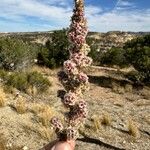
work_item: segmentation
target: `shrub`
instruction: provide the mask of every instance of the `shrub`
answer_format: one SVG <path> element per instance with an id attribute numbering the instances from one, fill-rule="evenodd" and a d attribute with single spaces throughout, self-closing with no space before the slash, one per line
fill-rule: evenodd
<path id="1" fill-rule="evenodd" d="M 133 120 L 129 119 L 128 124 L 127 128 L 128 126 L 128 130 L 129 134 L 135 137 L 139 137 L 140 135 L 139 130 L 137 125 Z"/>
<path id="2" fill-rule="evenodd" d="M 125 56 L 128 62 L 132 65 L 133 65 L 136 70 L 140 72 L 139 73 L 140 77 L 141 75 L 140 80 L 146 82 L 150 82 L 150 35 L 145 35 L 147 36 L 136 38 L 138 39 L 134 39 L 129 42 L 128 41 L 124 47 L 125 51 L 126 51 Z"/>
<path id="3" fill-rule="evenodd" d="M 130 80 L 137 84 L 139 84 L 143 79 L 143 77 L 138 73 L 140 72 L 134 71 L 130 71 L 130 72 L 126 74 L 126 77 Z"/>
<path id="4" fill-rule="evenodd" d="M 6 80 L 6 85 L 14 87 L 19 90 L 22 91 L 26 91 L 26 90 L 28 86 L 27 78 L 26 74 L 22 72 L 23 73 L 19 72 L 17 72 L 10 74 L 8 77 L 7 82 Z"/>
<path id="5" fill-rule="evenodd" d="M 101 124 L 105 125 L 110 126 L 112 121 L 111 116 L 106 112 L 104 112 L 102 117 L 101 120 Z"/>
<path id="6" fill-rule="evenodd" d="M 25 113 L 27 109 L 25 100 L 23 98 L 19 98 L 16 103 L 15 107 L 17 112 L 20 114 L 21 114 Z"/>
<path id="7" fill-rule="evenodd" d="M 35 71 L 33 72 L 31 72 L 27 74 L 27 78 L 28 84 L 30 84 L 33 88 L 35 86 L 36 87 L 38 91 L 42 92 L 46 91 L 51 84 L 49 80 L 47 78 L 43 77 L 43 75 L 42 74 Z"/>
<path id="8" fill-rule="evenodd" d="M 9 70 L 19 70 L 29 66 L 35 62 L 33 61 L 37 56 L 37 46 L 34 46 L 30 44 L 26 43 L 21 40 L 12 38 L 0 38 L 0 68 L 3 68 Z"/>
<path id="9" fill-rule="evenodd" d="M 100 41 L 93 38 L 87 38 L 87 44 L 90 46 L 91 50 L 88 55 L 89 56 L 93 59 L 94 63 L 93 61 L 94 65 L 100 65 L 101 58 L 103 55 L 103 53 L 100 49 L 98 45 Z"/>
<path id="10" fill-rule="evenodd" d="M 124 67 L 128 66 L 126 59 L 124 55 L 125 51 L 123 49 L 119 48 L 116 48 L 114 47 L 112 48 L 105 53 L 103 55 L 100 61 L 101 64 L 104 65 L 112 66 L 115 65 L 120 67 Z"/>
<path id="11" fill-rule="evenodd" d="M 5 106 L 6 96 L 3 90 L 1 88 L 0 91 L 0 107 L 1 107 Z"/>
<path id="12" fill-rule="evenodd" d="M 7 75 L 7 78 L 5 80 L 6 87 L 11 87 L 12 89 L 12 87 L 24 92 L 31 93 L 29 92 L 27 91 L 30 89 L 33 91 L 31 92 L 34 96 L 36 89 L 38 89 L 37 90 L 36 94 L 38 92 L 43 92 L 47 91 L 47 90 L 51 84 L 49 80 L 45 77 L 44 78 L 42 74 L 35 71 L 36 72 L 12 72 L 11 74 Z M 35 89 L 33 88 L 37 88 Z"/>
<path id="13" fill-rule="evenodd" d="M 5 70 L 1 69 L 0 70 L 0 79 L 5 80 L 7 79 L 7 72 Z"/>
<path id="14" fill-rule="evenodd" d="M 100 125 L 101 125 L 99 116 L 95 115 L 92 117 L 92 120 L 94 125 L 94 129 L 95 131 L 99 131 L 101 127 Z"/>
<path id="15" fill-rule="evenodd" d="M 48 40 L 46 43 L 45 47 L 41 48 L 40 52 L 38 54 L 38 64 L 40 65 L 44 65 L 48 67 L 53 68 L 62 66 L 63 62 L 69 57 L 69 51 L 68 53 L 69 46 L 69 42 L 67 38 L 67 31 L 68 30 L 64 29 L 59 31 L 54 31 L 51 36 L 51 40 Z"/>

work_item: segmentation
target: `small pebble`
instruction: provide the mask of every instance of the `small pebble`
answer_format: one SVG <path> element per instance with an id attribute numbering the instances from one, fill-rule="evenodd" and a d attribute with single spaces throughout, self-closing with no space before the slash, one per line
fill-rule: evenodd
<path id="1" fill-rule="evenodd" d="M 28 148 L 29 147 L 25 146 L 24 145 L 23 150 L 28 150 Z"/>

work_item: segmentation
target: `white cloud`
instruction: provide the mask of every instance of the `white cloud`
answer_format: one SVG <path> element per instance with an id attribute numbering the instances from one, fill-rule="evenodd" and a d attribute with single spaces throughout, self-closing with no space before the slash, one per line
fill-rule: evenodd
<path id="1" fill-rule="evenodd" d="M 70 17 L 72 13 L 72 7 L 70 6 L 71 0 L 0 0 L 0 16 L 1 18 L 0 22 L 1 30 L 5 31 L 9 30 L 17 31 L 17 28 L 19 31 L 44 30 L 48 30 L 59 29 L 64 27 L 68 27 L 70 22 Z M 103 32 L 112 30 L 139 31 L 150 31 L 150 9 L 144 10 L 130 9 L 136 6 L 132 3 L 126 0 L 118 0 L 114 9 L 109 12 L 105 12 L 102 8 L 98 6 L 90 5 L 86 7 L 86 15 L 88 19 L 90 30 L 97 31 L 103 31 Z M 29 21 L 29 17 L 34 18 Z M 35 18 L 35 22 L 33 21 Z"/>
<path id="2" fill-rule="evenodd" d="M 88 20 L 90 28 L 91 28 L 96 31 L 107 31 L 114 30 L 131 31 L 150 31 L 150 19 L 149 21 L 150 15 L 150 10 L 141 11 L 133 10 L 127 11 L 129 10 L 120 11 L 116 9 L 114 11 L 101 14 L 97 15 L 93 17 L 92 16 L 88 16 L 89 20 Z"/>
<path id="3" fill-rule="evenodd" d="M 150 9 L 144 10 L 139 10 L 135 9 L 135 4 L 130 1 L 124 0 L 118 0 L 113 10 L 108 12 L 104 12 L 99 14 L 93 15 L 94 14 L 89 15 L 87 12 L 87 16 L 89 24 L 90 29 L 94 30 L 95 31 L 101 31 L 105 32 L 114 30 L 129 31 L 150 31 Z"/>
<path id="4" fill-rule="evenodd" d="M 130 6 L 135 5 L 133 3 L 126 0 L 119 0 L 118 5 L 119 6 Z"/>
<path id="5" fill-rule="evenodd" d="M 65 26 L 66 24 L 67 23 L 62 20 L 67 20 L 69 16 L 70 18 L 71 12 L 71 8 L 69 7 L 65 8 L 52 5 L 47 5 L 39 1 L 33 0 L 7 0 L 0 2 L 0 17 L 2 17 L 6 19 L 10 19 L 14 21 L 21 21 L 23 20 L 25 16 L 34 17 L 48 21 L 53 21 L 56 25 L 58 22 L 58 24 L 62 23 L 62 27 L 63 25 Z M 57 1 L 58 3 L 58 0 Z M 54 1 L 53 2 L 54 4 Z"/>
<path id="6" fill-rule="evenodd" d="M 91 5 L 90 5 L 85 8 L 86 14 L 87 15 L 95 15 L 101 13 L 103 11 L 102 8 Z"/>

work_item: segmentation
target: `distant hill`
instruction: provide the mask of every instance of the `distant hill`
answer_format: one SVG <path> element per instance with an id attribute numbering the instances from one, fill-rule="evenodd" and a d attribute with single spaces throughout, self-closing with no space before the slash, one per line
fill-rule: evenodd
<path id="1" fill-rule="evenodd" d="M 126 41 L 145 35 L 150 34 L 150 32 L 129 32 L 115 31 L 111 31 L 106 33 L 94 32 L 89 32 L 87 38 L 88 38 L 93 41 L 93 45 L 94 43 L 98 48 L 99 49 L 103 50 L 107 50 L 111 48 L 112 47 L 122 47 Z M 44 45 L 47 40 L 51 38 L 51 34 L 55 31 L 48 31 L 44 32 L 20 32 L 4 33 L 0 33 L 0 37 L 4 37 L 17 38 L 33 43 L 43 44 Z"/>

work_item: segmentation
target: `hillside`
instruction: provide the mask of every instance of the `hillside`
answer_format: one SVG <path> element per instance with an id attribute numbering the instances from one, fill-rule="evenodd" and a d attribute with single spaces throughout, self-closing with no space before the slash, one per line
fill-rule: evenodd
<path id="1" fill-rule="evenodd" d="M 112 47 L 122 47 L 126 41 L 131 40 L 140 36 L 142 36 L 150 33 L 148 32 L 126 32 L 116 31 L 112 31 L 110 32 L 105 33 L 93 32 L 89 32 L 87 38 L 91 39 L 96 46 L 97 46 L 98 50 L 100 49 L 105 51 L 106 50 L 110 49 Z M 44 45 L 47 40 L 50 39 L 51 39 L 51 34 L 54 32 L 52 31 L 49 31 L 45 32 L 28 32 L 4 33 L 0 33 L 0 37 L 4 37 L 17 38 L 34 43 L 42 44 Z"/>
<path id="2" fill-rule="evenodd" d="M 80 128 L 80 136 L 76 144 L 76 150 L 112 150 L 143 150 L 149 150 L 150 144 L 150 127 L 149 129 L 150 121 L 149 111 L 150 101 L 150 97 L 149 88 L 145 86 L 136 86 L 127 80 L 124 75 L 128 70 L 122 70 L 118 73 L 117 69 L 97 67 L 92 67 L 87 70 L 87 72 L 90 78 L 90 91 L 84 95 L 89 104 L 89 115 L 85 125 Z M 57 78 L 57 74 L 58 70 L 51 70 L 35 66 L 35 67 L 31 69 L 40 72 L 52 82 L 52 86 L 49 88 L 48 93 L 44 94 L 31 95 L 20 92 L 18 97 L 16 99 L 17 90 L 13 89 L 12 93 L 6 94 L 6 103 L 5 107 L 0 108 L 0 150 L 37 150 L 41 148 L 46 144 L 55 139 L 56 137 L 52 130 L 49 122 L 49 118 L 52 115 L 58 115 L 61 117 L 66 110 L 57 96 L 57 90 L 63 89 Z M 19 114 L 15 107 L 14 107 L 21 97 L 25 100 L 24 106 L 20 105 L 23 108 L 27 108 L 23 114 Z"/>
<path id="3" fill-rule="evenodd" d="M 66 112 L 66 108 L 62 105 L 61 100 L 58 95 L 58 91 L 63 89 L 63 88 L 57 77 L 60 67 L 54 67 L 52 70 L 44 65 L 43 66 L 37 63 L 37 59 L 38 48 L 42 47 L 44 53 L 43 58 L 48 58 L 50 64 L 52 59 L 52 63 L 58 64 L 60 60 L 64 63 L 64 52 L 66 51 L 68 42 L 65 32 L 62 34 L 50 32 L 35 32 L 31 33 L 0 33 L 0 37 L 9 37 L 7 38 L 1 38 L 0 44 L 0 54 L 1 64 L 0 75 L 0 150 L 38 150 L 57 138 L 52 127 L 50 121 L 53 116 L 59 116 L 64 123 L 64 116 Z M 138 38 L 130 42 L 125 44 L 126 48 L 126 53 L 131 60 L 132 63 L 125 68 L 109 66 L 110 65 L 97 66 L 93 66 L 83 69 L 89 78 L 90 86 L 89 92 L 84 92 L 84 98 L 88 101 L 89 114 L 84 126 L 79 129 L 80 136 L 77 140 L 75 150 L 132 150 L 149 150 L 150 144 L 150 117 L 149 113 L 150 105 L 150 87 L 148 83 L 149 77 L 150 37 L 149 35 L 144 37 Z M 105 56 L 106 60 L 114 60 L 118 63 L 122 59 L 124 55 L 120 55 L 121 49 L 125 42 L 134 38 L 142 36 L 148 33 L 141 33 L 123 32 L 115 31 L 117 32 L 100 33 L 90 32 L 88 35 L 88 40 L 90 40 L 95 44 L 97 48 L 104 51 L 110 49 L 111 55 Z M 49 39 L 51 40 L 47 46 L 47 50 L 45 46 L 45 42 Z M 114 46 L 118 47 L 118 52 L 116 48 L 109 49 Z M 144 84 L 143 77 L 147 77 Z M 94 55 L 93 59 L 98 58 Z M 95 52 L 95 47 L 93 47 L 93 51 Z M 138 68 L 142 65 L 142 69 Z M 142 75 L 144 69 L 144 73 L 145 76 Z"/>

